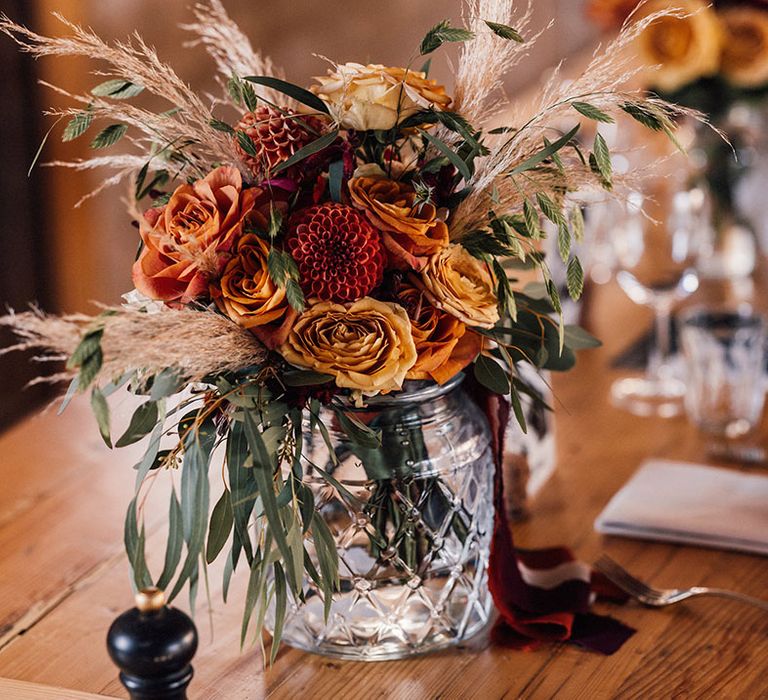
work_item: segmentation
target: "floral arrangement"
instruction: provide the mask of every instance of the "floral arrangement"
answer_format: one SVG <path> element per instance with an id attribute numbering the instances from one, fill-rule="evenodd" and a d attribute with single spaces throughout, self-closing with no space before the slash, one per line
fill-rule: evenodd
<path id="1" fill-rule="evenodd" d="M 128 183 L 141 243 L 132 271 L 135 288 L 121 305 L 94 316 L 52 317 L 33 311 L 1 318 L 21 338 L 16 348 L 40 348 L 44 359 L 69 359 L 57 378 L 71 378 L 65 405 L 75 393 L 88 392 L 105 443 L 118 447 L 147 440 L 126 522 L 126 545 L 136 585 L 158 584 L 172 600 L 188 583 L 193 599 L 206 566 L 226 550 L 226 582 L 243 559 L 250 573 L 243 636 L 252 617 L 260 629 L 268 601 L 277 601 L 276 643 L 288 595 L 301 596 L 303 577 L 312 578 L 329 605 L 339 583 L 338 560 L 327 528 L 301 478 L 302 436 L 306 425 L 327 440 L 321 410 L 367 453 L 383 449 L 380 433 L 348 408 L 378 394 L 406 390 L 411 382 L 445 382 L 465 371 L 486 391 L 506 396 L 521 422 L 520 394 L 536 395 L 516 369 L 524 361 L 540 369 L 566 370 L 574 364 L 574 350 L 595 345 L 594 338 L 557 318 L 561 303 L 540 247 L 544 218 L 554 224 L 572 298 L 581 295 L 584 274 L 570 247 L 584 227 L 576 193 L 592 186 L 620 194 L 624 177 L 613 173 L 607 145 L 599 133 L 587 150 L 575 139 L 582 120 L 612 122 L 619 115 L 671 134 L 679 110 L 658 99 L 618 88 L 634 74 L 623 52 L 656 16 L 627 29 L 574 80 L 565 84 L 555 73 L 530 111 L 521 105 L 510 126 L 494 126 L 507 104 L 501 88 L 504 74 L 526 57 L 531 9 L 517 10 L 510 0 L 470 0 L 464 28 L 442 21 L 429 30 L 406 68 L 335 62 L 309 89 L 290 83 L 244 36 L 216 0 L 195 7 L 195 22 L 186 27 L 217 63 L 224 95 L 207 102 L 188 87 L 140 38 L 113 45 L 62 19 L 71 35 L 61 38 L 43 37 L 3 17 L 0 28 L 33 55 L 83 55 L 102 61 L 101 79 L 87 95 L 67 95 L 78 105 L 53 113 L 63 124 L 64 141 L 88 136 L 97 152 L 122 142 L 126 152 L 60 165 L 77 169 L 112 168 L 104 186 Z M 168 548 L 163 572 L 153 578 L 145 561 L 142 504 L 151 482 L 164 472 L 181 476 L 170 497 Z M 430 56 L 446 42 L 463 43 L 452 94 L 429 77 Z M 122 386 L 143 399 L 128 425 L 113 442 L 108 397 Z M 374 552 L 392 533 L 385 517 L 371 537 Z M 162 113 L 141 106 L 142 92 L 167 102 Z M 208 471 L 215 453 L 224 453 L 224 478 Z M 538 271 L 542 281 L 523 287 L 513 275 Z M 315 468 L 331 489 L 343 489 L 330 472 Z M 219 484 L 219 497 L 209 516 L 211 483 Z M 563 132 L 549 126 L 571 120 Z"/>
<path id="2" fill-rule="evenodd" d="M 764 0 L 716 0 L 712 3 L 704 0 L 591 0 L 588 9 L 593 19 L 605 28 L 617 27 L 627 21 L 639 21 L 660 10 L 675 8 L 673 12 L 650 24 L 637 38 L 633 47 L 640 64 L 648 68 L 641 73 L 641 80 L 650 91 L 668 100 L 702 112 L 715 128 L 702 128 L 695 130 L 696 141 L 693 161 L 699 165 L 693 179 L 705 185 L 709 194 L 715 237 L 722 240 L 735 230 L 743 232 L 738 240 L 738 247 L 754 245 L 754 224 L 738 210 L 736 188 L 746 173 L 762 138 L 760 123 L 754 108 L 760 108 L 768 94 L 768 3 Z"/>
<path id="3" fill-rule="evenodd" d="M 729 97 L 728 101 L 762 94 L 768 84 L 768 3 L 763 0 L 716 0 L 713 4 L 700 0 L 650 0 L 646 3 L 635 0 L 591 0 L 588 8 L 592 19 L 605 28 L 618 27 L 629 18 L 640 19 L 660 10 L 674 8 L 676 13 L 660 18 L 638 36 L 635 47 L 639 60 L 647 66 L 657 68 L 646 75 L 648 85 L 682 103 L 712 114 L 723 108 L 722 99 L 725 94 Z"/>

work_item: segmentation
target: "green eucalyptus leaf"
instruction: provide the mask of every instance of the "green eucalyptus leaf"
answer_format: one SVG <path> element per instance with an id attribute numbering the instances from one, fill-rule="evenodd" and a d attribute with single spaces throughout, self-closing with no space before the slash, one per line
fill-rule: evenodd
<path id="1" fill-rule="evenodd" d="M 225 545 L 233 528 L 234 521 L 232 504 L 230 492 L 225 489 L 214 507 L 211 515 L 208 536 L 206 551 L 206 560 L 209 565 L 214 561 Z"/>
<path id="2" fill-rule="evenodd" d="M 136 409 L 132 416 L 130 423 L 124 434 L 118 440 L 115 444 L 116 447 L 123 447 L 139 441 L 152 431 L 158 419 L 158 409 L 156 401 L 148 401 Z"/>
<path id="3" fill-rule="evenodd" d="M 301 370 L 290 370 L 282 375 L 281 380 L 286 386 L 293 387 L 314 386 L 331 382 L 334 378 L 333 376 L 309 370 L 305 371 Z"/>
<path id="4" fill-rule="evenodd" d="M 461 174 L 464 180 L 468 182 L 471 178 L 471 172 L 467 164 L 461 156 L 448 145 L 437 137 L 422 129 L 418 129 L 419 133 L 430 143 L 442 153 L 457 169 Z"/>
<path id="5" fill-rule="evenodd" d="M 136 497 L 130 503 L 126 513 L 124 529 L 124 545 L 131 568 L 134 582 L 138 589 L 149 587 L 153 584 L 146 562 L 145 553 L 145 543 L 146 539 L 144 525 L 139 529 L 138 525 Z"/>
<path id="6" fill-rule="evenodd" d="M 252 83 L 265 86 L 278 91 L 307 106 L 317 111 L 325 114 L 329 114 L 329 110 L 326 104 L 318 97 L 310 91 L 293 84 L 271 76 L 246 76 L 242 79 Z"/>
<path id="7" fill-rule="evenodd" d="M 272 635 L 272 644 L 270 656 L 270 664 L 274 664 L 278 652 L 283 630 L 286 612 L 287 594 L 287 590 L 285 576 L 283 569 L 279 562 L 275 562 L 273 566 L 274 576 L 275 595 L 274 624 Z"/>
<path id="8" fill-rule="evenodd" d="M 510 380 L 508 374 L 497 361 L 484 355 L 479 355 L 475 361 L 473 366 L 474 376 L 480 384 L 497 394 L 504 395 L 510 392 Z"/>
<path id="9" fill-rule="evenodd" d="M 296 579 L 292 570 L 292 563 L 291 552 L 287 541 L 286 532 L 280 514 L 276 499 L 274 477 L 274 454 L 270 454 L 249 411 L 245 411 L 244 416 L 244 422 L 245 434 L 249 449 L 254 461 L 253 473 L 258 487 L 270 532 L 275 541 L 288 569 L 288 574 L 291 581 Z"/>
<path id="10" fill-rule="evenodd" d="M 517 388 L 512 384 L 510 391 L 510 400 L 513 411 L 517 421 L 523 433 L 527 435 L 527 425 L 525 415 Z"/>
<path id="11" fill-rule="evenodd" d="M 233 516 L 235 533 L 245 553 L 250 566 L 254 556 L 248 528 L 258 492 L 253 470 L 244 467 L 248 453 L 248 447 L 243 424 L 239 422 L 232 422 L 227 440 L 226 453 L 227 467 L 233 507 Z"/>
<path id="12" fill-rule="evenodd" d="M 579 350 L 596 348 L 601 346 L 602 342 L 593 336 L 584 329 L 578 326 L 569 324 L 565 326 L 565 345 L 573 350 Z"/>
<path id="13" fill-rule="evenodd" d="M 342 160 L 338 160 L 331 163 L 329 167 L 329 192 L 332 200 L 338 203 L 342 201 L 342 190 L 343 182 L 344 164 Z"/>
<path id="14" fill-rule="evenodd" d="M 110 433 L 110 415 L 109 406 L 106 399 L 100 390 L 96 387 L 93 387 L 91 395 L 91 404 L 93 412 L 96 418 L 101 436 L 107 447 L 112 448 Z"/>
<path id="15" fill-rule="evenodd" d="M 323 150 L 335 142 L 339 134 L 339 130 L 334 130 L 316 139 L 297 151 L 289 158 L 271 170 L 271 174 L 275 175 L 291 167 L 302 160 Z"/>
<path id="16" fill-rule="evenodd" d="M 342 428 L 349 439 L 353 442 L 361 446 L 375 449 L 381 447 L 381 435 L 363 423 L 352 415 L 340 409 L 335 409 L 334 412 Z"/>
<path id="17" fill-rule="evenodd" d="M 164 591 L 167 588 L 176 572 L 181 558 L 183 543 L 183 532 L 181 510 L 175 491 L 172 490 L 169 505 L 169 527 L 164 566 L 163 570 L 157 582 L 157 587 Z"/>
<path id="18" fill-rule="evenodd" d="M 580 129 L 578 124 L 562 137 L 546 146 L 535 154 L 513 168 L 509 173 L 512 176 L 525 172 L 532 169 L 564 147 L 571 141 Z"/>

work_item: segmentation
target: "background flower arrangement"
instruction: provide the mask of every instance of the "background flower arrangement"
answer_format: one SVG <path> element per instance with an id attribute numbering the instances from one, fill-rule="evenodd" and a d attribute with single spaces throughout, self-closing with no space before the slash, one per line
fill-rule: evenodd
<path id="1" fill-rule="evenodd" d="M 755 229 L 763 224 L 741 211 L 737 187 L 765 147 L 762 131 L 765 99 L 768 94 L 768 3 L 763 0 L 716 0 L 712 3 L 701 0 L 650 0 L 644 3 L 633 0 L 592 0 L 588 7 L 591 17 L 604 28 L 618 28 L 623 22 L 639 20 L 661 9 L 675 8 L 675 12 L 652 23 L 638 36 L 633 48 L 639 62 L 648 68 L 639 76 L 651 93 L 704 113 L 717 130 L 698 128 L 694 130 L 694 162 L 698 167 L 694 178 L 706 185 L 711 205 L 715 247 L 726 245 L 729 237 L 733 239 L 732 251 L 743 255 L 724 267 L 736 276 L 748 275 L 754 266 Z M 709 274 L 710 263 L 702 262 L 704 274 Z"/>
<path id="2" fill-rule="evenodd" d="M 639 36 L 635 47 L 639 60 L 650 67 L 658 66 L 658 70 L 649 71 L 645 79 L 649 86 L 674 98 L 676 102 L 691 106 L 709 114 L 716 114 L 735 99 L 762 96 L 768 84 L 768 4 L 763 0 L 721 0 L 710 3 L 699 0 L 650 0 L 646 3 L 635 0 L 591 0 L 589 7 L 590 16 L 604 28 L 618 27 L 631 16 L 635 19 L 640 19 L 660 10 L 674 8 L 678 13 L 664 17 L 653 23 Z"/>
<path id="3" fill-rule="evenodd" d="M 174 597 L 188 584 L 193 601 L 206 566 L 226 550 L 226 582 L 243 559 L 250 572 L 243 638 L 253 617 L 258 632 L 271 600 L 276 608 L 275 639 L 278 643 L 288 595 L 300 600 L 307 577 L 322 591 L 327 613 L 339 584 L 338 560 L 331 535 L 301 477 L 303 431 L 306 425 L 328 441 L 320 407 L 372 459 L 360 465 L 370 480 L 387 489 L 376 468 L 387 457 L 381 434 L 348 408 L 378 394 L 402 390 L 408 380 L 444 383 L 465 370 L 487 391 L 507 396 L 525 429 L 519 394 L 537 395 L 516 369 L 521 362 L 556 371 L 572 367 L 575 350 L 595 344 L 591 336 L 553 316 L 561 303 L 539 245 L 544 217 L 554 225 L 571 297 L 582 293 L 583 271 L 570 246 L 584 228 L 575 193 L 591 185 L 620 193 L 624 183 L 612 170 L 607 144 L 599 133 L 586 153 L 576 140 L 580 118 L 609 123 L 619 114 L 670 136 L 680 110 L 659 99 L 618 89 L 634 74 L 624 51 L 662 12 L 631 26 L 566 87 L 553 75 L 531 112 L 517 114 L 513 126 L 489 128 L 505 102 L 500 89 L 502 75 L 524 59 L 530 14 L 506 0 L 468 2 L 465 28 L 442 21 L 429 30 L 406 68 L 336 63 L 308 89 L 289 83 L 249 43 L 216 0 L 195 8 L 196 22 L 188 27 L 215 58 L 224 96 L 206 100 L 192 91 L 140 38 L 109 46 L 93 33 L 63 21 L 71 33 L 65 38 L 43 37 L 2 17 L 0 28 L 33 55 L 84 55 L 107 63 L 91 94 L 69 95 L 79 106 L 56 113 L 64 141 L 89 135 L 94 150 L 130 143 L 127 152 L 63 165 L 83 169 L 107 166 L 115 171 L 102 186 L 129 182 L 141 243 L 133 269 L 136 291 L 126 296 L 126 304 L 92 317 L 51 318 L 32 312 L 2 318 L 20 337 L 19 348 L 41 348 L 49 360 L 69 356 L 63 377 L 74 375 L 65 400 L 88 390 L 104 441 L 113 446 L 107 397 L 123 386 L 144 399 L 114 446 L 148 440 L 126 519 L 126 546 L 137 586 L 155 583 Z M 141 506 L 154 470 L 181 472 L 169 503 L 169 540 L 163 572 L 152 578 L 145 562 Z M 463 43 L 452 96 L 428 77 L 430 55 L 448 41 Z M 224 454 L 223 490 L 209 517 L 209 467 L 216 452 Z M 392 523 L 385 517 L 370 539 L 373 553 L 391 536 Z M 543 282 L 520 289 L 514 270 L 537 270 Z M 141 105 L 144 93 L 166 102 L 161 112 Z M 344 487 L 318 466 L 315 472 L 343 497 Z M 548 127 L 569 117 L 576 124 L 565 133 Z"/>

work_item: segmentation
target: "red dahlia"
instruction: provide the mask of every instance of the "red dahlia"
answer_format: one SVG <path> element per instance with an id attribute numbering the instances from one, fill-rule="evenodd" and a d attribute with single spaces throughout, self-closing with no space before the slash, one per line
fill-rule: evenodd
<path id="1" fill-rule="evenodd" d="M 255 111 L 246 113 L 235 127 L 237 131 L 245 132 L 251 140 L 256 150 L 256 155 L 247 153 L 236 140 L 238 150 L 246 163 L 257 178 L 262 179 L 266 177 L 271 169 L 290 158 L 295 152 L 317 138 L 317 134 L 323 132 L 323 123 L 316 118 L 309 116 L 299 116 L 291 110 L 287 109 L 282 112 L 267 106 L 258 106 Z M 294 165 L 286 174 L 290 176 L 299 172 Z"/>
<path id="2" fill-rule="evenodd" d="M 334 202 L 302 209 L 290 218 L 286 246 L 297 263 L 299 269 L 302 289 L 307 296 L 338 302 L 353 301 L 365 296 L 382 282 L 385 257 L 379 233 L 361 213 L 351 207 Z"/>

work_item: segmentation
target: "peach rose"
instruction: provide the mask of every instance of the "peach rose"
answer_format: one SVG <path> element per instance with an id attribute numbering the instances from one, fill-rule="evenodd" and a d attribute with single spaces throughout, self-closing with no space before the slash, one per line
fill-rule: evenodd
<path id="1" fill-rule="evenodd" d="M 768 12 L 749 7 L 735 7 L 725 9 L 719 13 L 726 34 L 721 59 L 721 71 L 732 84 L 744 88 L 753 88 L 762 86 L 768 83 Z"/>
<path id="2" fill-rule="evenodd" d="M 500 319 L 493 275 L 485 264 L 472 256 L 459 244 L 450 244 L 429 259 L 427 266 L 422 270 L 420 276 L 412 275 L 411 279 L 419 288 L 423 289 L 429 301 L 436 307 L 457 318 L 467 325 L 483 328 L 492 328 Z"/>
<path id="3" fill-rule="evenodd" d="M 209 280 L 219 274 L 240 234 L 244 218 L 251 213 L 258 198 L 266 195 L 260 188 L 243 190 L 241 174 L 233 167 L 221 166 L 193 185 L 185 184 L 177 188 L 164 208 L 148 210 L 139 226 L 144 247 L 132 270 L 133 281 L 137 289 L 147 297 L 168 302 L 188 303 L 208 292 Z"/>
<path id="4" fill-rule="evenodd" d="M 366 297 L 345 306 L 332 302 L 318 302 L 309 307 L 300 317 L 289 333 L 287 340 L 279 350 L 289 364 L 334 376 L 337 386 L 352 389 L 369 395 L 401 389 L 407 373 L 415 364 L 417 356 L 407 313 L 401 306 Z"/>
<path id="5" fill-rule="evenodd" d="M 434 81 L 426 79 L 426 73 L 402 68 L 371 64 L 347 63 L 336 67 L 335 71 L 329 70 L 327 76 L 315 78 L 320 84 L 311 86 L 311 90 L 327 104 L 331 113 L 343 128 L 359 130 L 388 130 L 415 113 L 429 108 L 446 109 L 450 104 L 451 98 L 446 95 L 445 88 Z"/>
<path id="6" fill-rule="evenodd" d="M 211 295 L 219 308 L 237 324 L 250 330 L 270 349 L 275 349 L 284 342 L 297 315 L 296 311 L 287 302 L 285 290 L 278 287 L 269 275 L 267 264 L 270 247 L 268 243 L 255 234 L 246 234 L 241 237 L 237 245 L 236 254 L 227 264 L 221 277 L 219 284 L 211 287 Z"/>
<path id="7" fill-rule="evenodd" d="M 413 189 L 407 184 L 379 177 L 354 177 L 348 183 L 351 200 L 355 207 L 363 210 L 372 224 L 382 232 L 382 239 L 394 267 L 408 267 L 418 270 L 425 266 L 428 257 L 447 245 L 449 241 L 448 225 L 437 217 L 437 209 L 433 204 L 425 203 L 416 204 L 416 195 Z"/>
<path id="8" fill-rule="evenodd" d="M 468 365 L 481 352 L 482 340 L 480 335 L 470 330 L 458 319 L 434 307 L 427 299 L 424 292 L 406 280 L 397 286 L 395 300 L 407 310 L 411 323 L 411 329 L 418 357 L 416 362 L 407 375 L 406 379 L 425 380 L 433 380 L 441 384 L 445 383 Z"/>
<path id="9" fill-rule="evenodd" d="M 637 51 L 642 62 L 649 66 L 659 67 L 647 76 L 652 84 L 662 90 L 672 92 L 701 77 L 716 73 L 719 67 L 722 36 L 720 23 L 714 10 L 703 0 L 676 0 L 672 5 L 690 14 L 684 17 L 661 17 L 651 23 L 637 39 Z M 637 15 L 638 19 L 670 7 L 670 0 L 652 0 L 641 8 Z"/>

